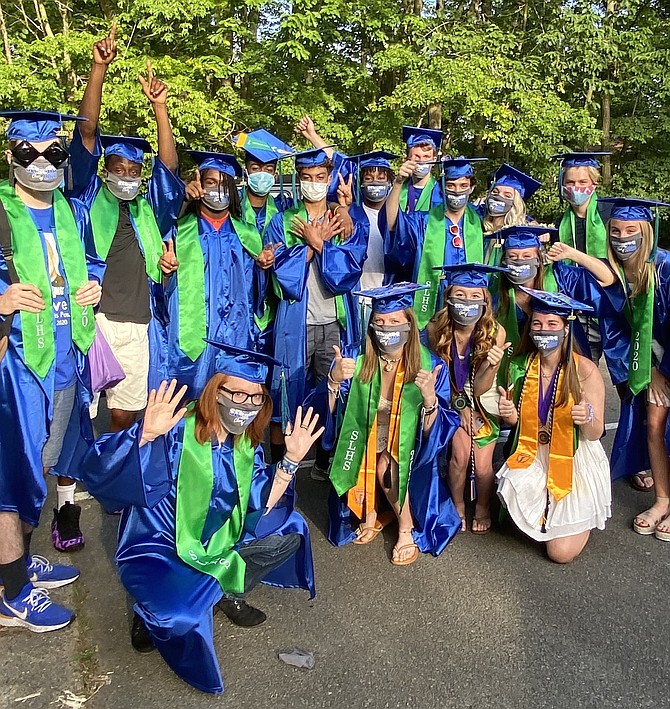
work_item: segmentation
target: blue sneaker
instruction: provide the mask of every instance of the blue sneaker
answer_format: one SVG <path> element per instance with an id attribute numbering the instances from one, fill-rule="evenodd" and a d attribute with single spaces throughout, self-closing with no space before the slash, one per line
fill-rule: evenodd
<path id="1" fill-rule="evenodd" d="M 28 564 L 27 568 L 29 580 L 35 588 L 50 589 L 58 588 L 69 584 L 75 581 L 80 575 L 79 570 L 72 566 L 52 564 L 44 557 L 37 555 L 33 555 L 28 558 Z"/>
<path id="2" fill-rule="evenodd" d="M 4 588 L 0 590 L 0 626 L 11 627 L 22 627 L 38 633 L 51 631 L 60 629 L 68 625 L 75 617 L 74 612 L 51 601 L 47 590 L 36 588 L 29 582 L 21 590 L 18 596 L 10 602 L 5 597 Z"/>

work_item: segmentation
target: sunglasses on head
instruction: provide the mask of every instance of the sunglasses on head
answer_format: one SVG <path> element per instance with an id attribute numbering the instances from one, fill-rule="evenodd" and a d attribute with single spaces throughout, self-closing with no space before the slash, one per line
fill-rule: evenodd
<path id="1" fill-rule="evenodd" d="M 27 167 L 39 157 L 43 157 L 56 168 L 62 168 L 67 162 L 69 157 L 69 153 L 60 142 L 55 141 L 44 150 L 40 152 L 32 144 L 27 141 L 22 141 L 11 149 L 11 153 L 15 162 L 22 167 Z"/>

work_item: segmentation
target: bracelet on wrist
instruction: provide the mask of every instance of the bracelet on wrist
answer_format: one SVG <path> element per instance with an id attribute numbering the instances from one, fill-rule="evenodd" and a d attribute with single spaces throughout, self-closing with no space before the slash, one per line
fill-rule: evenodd
<path id="1" fill-rule="evenodd" d="M 338 390 L 341 383 L 341 382 L 334 380 L 330 372 L 329 372 L 327 376 L 328 383 L 332 384 L 334 387 L 338 387 Z"/>
<path id="2" fill-rule="evenodd" d="M 285 456 L 280 463 L 280 467 L 287 473 L 292 476 L 298 471 L 299 464 L 292 461 Z"/>
<path id="3" fill-rule="evenodd" d="M 590 424 L 594 421 L 595 413 L 594 408 L 592 404 L 586 401 L 585 405 L 589 413 L 588 418 L 586 422 L 586 424 Z"/>
<path id="4" fill-rule="evenodd" d="M 434 402 L 430 407 L 422 406 L 422 412 L 423 416 L 431 414 L 436 410 L 438 406 L 438 402 L 436 398 Z"/>

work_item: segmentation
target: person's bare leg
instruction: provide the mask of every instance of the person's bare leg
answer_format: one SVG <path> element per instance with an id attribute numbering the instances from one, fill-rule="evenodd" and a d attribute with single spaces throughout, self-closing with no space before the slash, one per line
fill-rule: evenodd
<path id="1" fill-rule="evenodd" d="M 452 452 L 448 468 L 448 480 L 451 497 L 461 521 L 461 531 L 465 531 L 466 527 L 464 493 L 468 466 L 470 459 L 470 438 L 464 429 L 459 427 L 453 437 L 452 442 Z"/>
<path id="2" fill-rule="evenodd" d="M 549 559 L 554 562 L 560 564 L 568 564 L 575 560 L 583 550 L 590 536 L 590 531 L 586 531 L 581 533 L 553 540 L 548 541 L 546 545 Z"/>
<path id="3" fill-rule="evenodd" d="M 12 562 L 24 555 L 24 545 L 22 524 L 17 514 L 13 512 L 0 512 L 0 564 L 7 564 Z"/>
<path id="4" fill-rule="evenodd" d="M 481 448 L 475 446 L 475 481 L 477 497 L 472 527 L 472 532 L 485 532 L 490 529 L 492 522 L 491 518 L 490 505 L 494 484 L 493 455 L 495 447 L 495 441 Z"/>
<path id="5" fill-rule="evenodd" d="M 650 509 L 643 512 L 635 518 L 634 523 L 639 527 L 655 527 L 659 520 L 665 517 L 670 510 L 670 463 L 667 449 L 665 445 L 665 432 L 668 416 L 668 409 L 648 402 L 647 407 L 647 441 L 651 470 L 654 482 L 655 502 Z"/>
<path id="6" fill-rule="evenodd" d="M 139 412 L 131 412 L 118 409 L 111 409 L 110 414 L 111 412 L 110 432 L 115 433 L 130 428 L 135 422 Z"/>
<path id="7" fill-rule="evenodd" d="M 391 487 L 386 486 L 385 474 L 380 474 L 380 468 L 377 469 L 378 481 L 397 517 L 399 530 L 398 539 L 393 551 L 393 557 L 398 561 L 403 561 L 414 554 L 413 544 L 415 546 L 412 535 L 413 521 L 409 499 L 409 491 L 407 491 L 402 509 L 399 504 L 399 468 L 395 460 L 391 459 Z"/>

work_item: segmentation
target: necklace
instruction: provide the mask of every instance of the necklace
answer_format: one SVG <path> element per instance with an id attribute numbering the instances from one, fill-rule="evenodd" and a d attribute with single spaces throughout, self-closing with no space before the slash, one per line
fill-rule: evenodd
<path id="1" fill-rule="evenodd" d="M 385 372 L 389 372 L 393 370 L 395 364 L 399 362 L 401 358 L 394 359 L 390 359 L 380 354 L 380 358 L 386 363 L 383 368 Z"/>

